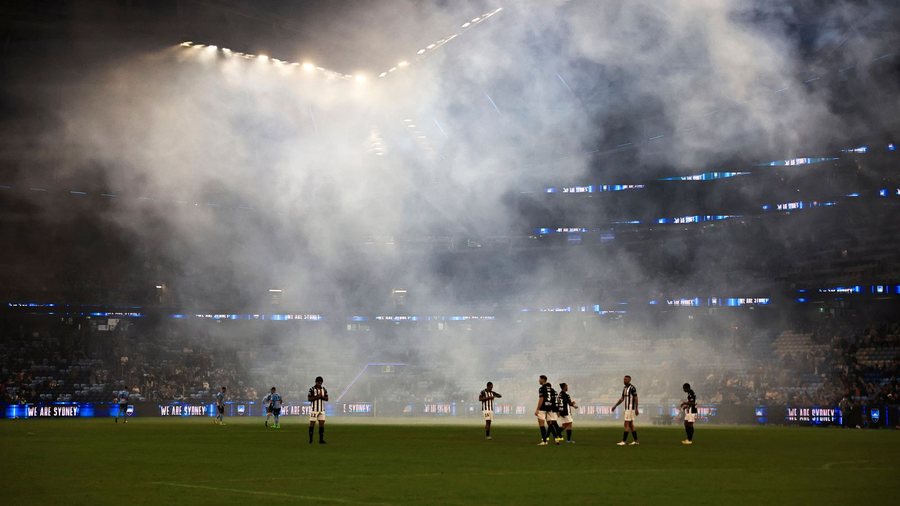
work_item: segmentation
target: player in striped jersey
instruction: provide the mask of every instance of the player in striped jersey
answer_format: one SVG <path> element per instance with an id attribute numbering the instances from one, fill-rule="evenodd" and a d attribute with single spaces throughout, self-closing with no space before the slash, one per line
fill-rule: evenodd
<path id="1" fill-rule="evenodd" d="M 481 402 L 485 424 L 485 432 L 487 440 L 491 440 L 491 426 L 493 419 L 493 402 L 494 398 L 502 398 L 501 394 L 493 391 L 493 382 L 487 382 L 485 389 L 480 392 L 479 397 L 479 401 Z"/>
<path id="2" fill-rule="evenodd" d="M 694 424 L 698 411 L 696 405 L 696 396 L 689 383 L 685 383 L 683 386 L 683 390 L 687 395 L 686 401 L 682 402 L 681 407 L 684 413 L 684 423 L 687 439 L 682 441 L 682 444 L 691 446 L 694 432 Z"/>
<path id="3" fill-rule="evenodd" d="M 327 389 L 323 385 L 323 378 L 319 376 L 315 378 L 315 385 L 310 388 L 308 394 L 308 400 L 311 404 L 309 423 L 309 444 L 313 444 L 313 438 L 314 428 L 317 420 L 319 425 L 319 444 L 327 444 L 324 439 L 325 421 L 325 402 L 329 401 Z"/>
<path id="4" fill-rule="evenodd" d="M 624 446 L 627 440 L 629 429 L 634 440 L 629 444 L 634 445 L 639 445 L 638 436 L 634 424 L 634 418 L 639 415 L 638 402 L 638 397 L 636 387 L 631 382 L 631 375 L 625 375 L 623 380 L 624 386 L 622 394 L 619 400 L 612 408 L 613 412 L 624 400 L 624 429 L 622 441 L 618 442 L 617 445 Z"/>
<path id="5" fill-rule="evenodd" d="M 559 418 L 562 422 L 562 426 L 566 431 L 566 439 L 567 443 L 574 443 L 571 438 L 572 434 L 573 418 L 571 408 L 577 409 L 577 405 L 571 398 L 568 393 L 568 385 L 565 383 L 560 383 L 560 392 L 557 398 L 558 414 Z"/>
<path id="6" fill-rule="evenodd" d="M 222 386 L 220 391 L 216 393 L 215 397 L 216 399 L 216 405 L 217 413 L 215 421 L 216 424 L 225 425 L 223 418 L 224 417 L 225 407 L 226 387 Z"/>

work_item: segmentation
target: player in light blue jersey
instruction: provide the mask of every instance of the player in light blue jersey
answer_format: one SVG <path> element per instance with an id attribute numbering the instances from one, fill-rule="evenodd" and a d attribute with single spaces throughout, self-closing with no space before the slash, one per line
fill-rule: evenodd
<path id="1" fill-rule="evenodd" d="M 128 402 L 130 395 L 127 385 L 126 387 L 125 385 L 121 391 L 116 392 L 116 396 L 114 400 L 118 405 L 118 410 L 115 419 L 116 424 L 120 415 L 123 419 L 123 423 L 127 423 L 127 416 Z"/>
<path id="2" fill-rule="evenodd" d="M 276 392 L 276 387 L 272 387 L 270 394 L 265 397 L 263 401 L 267 406 L 267 415 L 265 424 L 268 428 L 269 415 L 274 418 L 274 423 L 272 427 L 276 429 L 280 429 L 280 424 L 279 419 L 283 401 L 281 395 Z"/>
<path id="3" fill-rule="evenodd" d="M 268 394 L 263 398 L 262 403 L 264 407 L 266 415 L 265 426 L 269 428 L 269 420 L 272 415 L 272 396 L 275 391 L 275 387 L 273 387 L 271 393 Z"/>
<path id="4" fill-rule="evenodd" d="M 226 391 L 226 387 L 222 386 L 220 391 L 216 393 L 216 405 L 217 413 L 215 423 L 221 425 L 225 425 L 224 419 L 225 405 Z"/>

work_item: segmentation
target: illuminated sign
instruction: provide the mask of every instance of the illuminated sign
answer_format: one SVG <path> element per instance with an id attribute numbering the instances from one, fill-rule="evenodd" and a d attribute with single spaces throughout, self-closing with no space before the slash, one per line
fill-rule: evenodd
<path id="1" fill-rule="evenodd" d="M 757 423 L 764 424 L 768 422 L 768 406 L 757 406 L 755 409 L 755 416 Z"/>
<path id="2" fill-rule="evenodd" d="M 379 315 L 374 318 L 377 321 L 418 321 L 420 317 L 409 315 Z"/>
<path id="3" fill-rule="evenodd" d="M 81 414 L 81 407 L 76 404 L 71 405 L 63 405 L 35 406 L 29 405 L 26 407 L 27 417 L 74 417 L 85 416 Z"/>
<path id="4" fill-rule="evenodd" d="M 3 405 L 5 417 L 10 419 L 23 418 L 71 418 L 92 417 L 97 416 L 95 405 L 91 403 L 63 402 L 54 402 L 42 404 L 15 404 Z"/>
<path id="5" fill-rule="evenodd" d="M 558 233 L 587 233 L 589 229 L 581 227 L 558 227 L 554 228 L 542 227 L 534 230 L 534 233 L 538 235 L 548 235 Z"/>
<path id="6" fill-rule="evenodd" d="M 670 306 L 687 307 L 696 307 L 701 305 L 701 298 L 690 298 L 692 299 L 684 298 L 678 299 L 667 299 L 666 304 Z"/>
<path id="7" fill-rule="evenodd" d="M 558 188 L 556 187 L 549 187 L 545 188 L 545 193 L 580 194 L 585 194 L 601 192 L 613 192 L 646 188 L 644 184 L 605 184 L 603 185 L 594 185 L 572 186 Z"/>
<path id="8" fill-rule="evenodd" d="M 299 404 L 301 405 L 291 404 L 283 404 L 281 410 L 281 416 L 309 416 L 311 411 L 311 407 L 310 403 Z"/>
<path id="9" fill-rule="evenodd" d="M 664 181 L 705 181 L 728 178 L 751 174 L 748 172 L 705 172 L 705 173 L 683 176 L 678 176 L 662 178 L 659 180 Z"/>
<path id="10" fill-rule="evenodd" d="M 612 416 L 615 414 L 609 405 L 583 405 L 578 408 L 578 415 L 597 416 Z"/>
<path id="11" fill-rule="evenodd" d="M 425 403 L 422 412 L 426 414 L 433 415 L 455 415 L 455 403 Z"/>
<path id="12" fill-rule="evenodd" d="M 760 164 L 757 166 L 767 166 L 774 167 L 778 166 L 782 167 L 799 166 L 838 160 L 836 157 L 825 157 L 813 158 L 808 157 L 804 158 L 799 158 L 784 160 L 773 161 L 766 163 Z"/>
<path id="13" fill-rule="evenodd" d="M 369 415 L 374 414 L 374 407 L 372 403 L 366 402 L 359 402 L 355 403 L 347 403 L 342 405 L 341 413 L 348 415 Z"/>
<path id="14" fill-rule="evenodd" d="M 842 293 L 847 294 L 856 293 L 860 293 L 862 289 L 860 285 L 854 285 L 856 286 L 840 287 L 834 287 L 817 289 L 819 293 Z"/>
<path id="15" fill-rule="evenodd" d="M 158 410 L 160 416 L 213 416 L 215 412 L 214 405 L 210 404 L 206 405 L 171 404 L 169 405 L 159 405 Z"/>
<path id="16" fill-rule="evenodd" d="M 183 314 L 172 314 L 168 317 L 175 319 L 182 319 L 191 318 L 213 320 L 257 320 L 280 321 L 320 321 L 324 320 L 324 316 L 316 313 L 273 314 L 245 314 L 223 313 L 196 313 L 191 315 Z"/>
<path id="17" fill-rule="evenodd" d="M 748 297 L 746 298 L 730 298 L 726 299 L 726 305 L 734 307 L 734 306 L 755 305 L 766 305 L 770 304 L 770 299 L 763 297 Z"/>
<path id="18" fill-rule="evenodd" d="M 322 315 L 316 314 L 273 314 L 270 319 L 273 321 L 289 321 L 294 320 L 315 321 L 319 321 L 324 319 Z"/>
<path id="19" fill-rule="evenodd" d="M 826 407 L 787 407 L 785 421 L 789 423 L 806 424 L 818 425 L 821 424 L 841 424 L 841 409 Z"/>
<path id="20" fill-rule="evenodd" d="M 587 186 L 580 186 L 566 187 L 562 188 L 562 193 L 590 193 L 594 192 L 594 188 L 592 184 Z"/>
<path id="21" fill-rule="evenodd" d="M 513 415 L 516 411 L 516 406 L 508 404 L 494 404 L 494 413 L 500 415 Z"/>
<path id="22" fill-rule="evenodd" d="M 725 220 L 740 217 L 736 215 L 694 215 L 692 216 L 686 216 L 670 218 L 660 218 L 656 220 L 656 223 L 661 224 L 686 224 Z"/>

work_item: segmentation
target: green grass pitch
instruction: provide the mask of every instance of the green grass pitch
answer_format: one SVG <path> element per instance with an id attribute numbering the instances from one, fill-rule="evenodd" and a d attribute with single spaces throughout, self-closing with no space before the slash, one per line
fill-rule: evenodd
<path id="1" fill-rule="evenodd" d="M 306 421 L 298 418 L 283 418 L 281 430 L 264 429 L 262 419 L 229 420 L 228 426 L 215 426 L 210 419 L 132 419 L 127 426 L 109 419 L 71 420 L 17 420 L 0 422 L 0 498 L 4 505 L 71 504 L 159 505 L 288 504 L 737 504 L 896 504 L 900 489 L 900 432 L 807 428 L 698 427 L 695 446 L 681 446 L 682 429 L 638 427 L 641 446 L 618 447 L 614 443 L 622 436 L 620 427 L 575 425 L 575 445 L 539 447 L 537 426 L 497 420 L 492 441 L 485 441 L 479 420 L 466 424 L 373 425 L 329 420 L 326 446 L 308 445 Z"/>

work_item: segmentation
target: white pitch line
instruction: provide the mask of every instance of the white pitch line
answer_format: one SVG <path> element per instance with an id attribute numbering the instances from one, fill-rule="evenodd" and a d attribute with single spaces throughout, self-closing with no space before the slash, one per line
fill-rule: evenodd
<path id="1" fill-rule="evenodd" d="M 846 464 L 865 464 L 870 462 L 867 460 L 857 460 L 855 461 L 849 461 L 829 462 L 824 464 L 819 468 L 822 470 L 830 470 L 833 466 L 837 465 Z"/>
<path id="2" fill-rule="evenodd" d="M 485 471 L 439 472 L 392 474 L 348 474 L 340 475 L 341 479 L 361 478 L 386 480 L 397 479 L 446 477 L 450 478 L 464 476 L 505 476 L 528 475 L 540 475 L 545 474 L 547 470 L 497 471 L 483 470 Z M 565 471 L 570 474 L 633 473 L 655 473 L 676 471 L 681 472 L 700 472 L 710 470 L 701 468 L 635 468 L 633 469 L 578 469 Z M 217 480 L 214 482 L 255 482 L 297 480 L 296 476 L 245 478 Z M 749 470 L 744 468 L 718 468 L 714 471 L 743 472 Z M 324 476 L 322 479 L 331 479 Z"/>
<path id="3" fill-rule="evenodd" d="M 373 503 L 330 497 L 308 496 L 274 492 L 259 491 L 198 485 L 187 484 L 174 482 L 151 482 L 151 484 L 185 488 L 226 492 L 265 496 L 307 500 L 316 501 L 332 502 L 346 504 L 373 505 L 385 505 L 389 503 Z"/>

